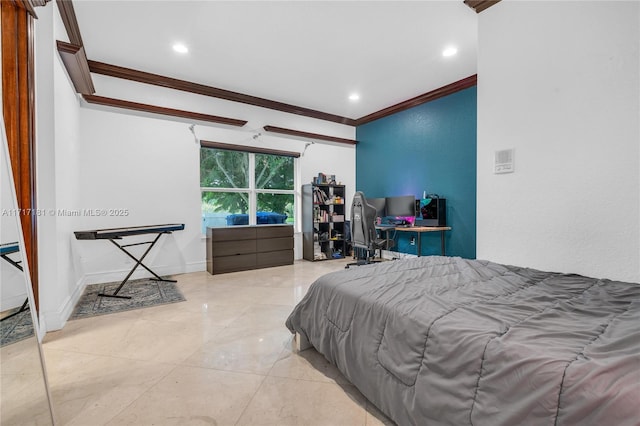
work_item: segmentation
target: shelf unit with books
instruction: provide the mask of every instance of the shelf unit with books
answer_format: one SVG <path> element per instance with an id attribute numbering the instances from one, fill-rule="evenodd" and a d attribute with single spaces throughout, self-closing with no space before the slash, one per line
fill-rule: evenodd
<path id="1" fill-rule="evenodd" d="M 345 185 L 327 184 L 307 184 L 302 186 L 302 221 L 303 243 L 303 258 L 311 261 L 337 259 L 344 258 L 346 254 L 345 225 Z"/>

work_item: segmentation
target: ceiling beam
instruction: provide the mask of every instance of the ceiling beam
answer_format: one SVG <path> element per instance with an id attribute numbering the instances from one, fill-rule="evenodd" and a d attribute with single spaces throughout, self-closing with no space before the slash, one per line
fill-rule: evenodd
<path id="1" fill-rule="evenodd" d="M 349 118 L 271 100 L 231 91 L 201 84 L 150 73 L 120 66 L 89 60 L 89 67 L 91 72 L 117 78 L 129 80 L 197 94 L 256 106 L 333 122 L 355 126 L 355 120 Z"/>
<path id="2" fill-rule="evenodd" d="M 80 30 L 77 20 L 73 4 L 71 0 L 56 0 L 59 12 L 67 33 L 70 43 L 80 46 L 83 46 L 83 42 L 81 37 Z"/>
<path id="3" fill-rule="evenodd" d="M 479 13 L 488 8 L 494 5 L 500 1 L 501 0 L 464 0 L 464 3 L 468 6 L 476 11 L 476 13 Z"/>
<path id="4" fill-rule="evenodd" d="M 139 111 L 149 113 L 201 121 L 212 123 L 230 125 L 230 126 L 241 127 L 245 125 L 248 121 L 236 119 L 200 113 L 189 111 L 163 107 L 152 105 L 111 98 L 93 95 L 83 95 L 83 99 L 88 103 L 111 107 Z"/>
<path id="5" fill-rule="evenodd" d="M 381 110 L 360 118 L 356 120 L 358 126 L 408 109 L 457 92 L 476 85 L 477 83 L 477 73 L 471 76 L 434 90 L 397 104 Z"/>
<path id="6" fill-rule="evenodd" d="M 436 99 L 476 85 L 478 75 L 474 75 L 426 93 L 355 120 L 344 117 L 295 106 L 209 86 L 119 66 L 95 61 L 88 60 L 90 72 L 117 78 L 178 90 L 261 107 L 305 116 L 317 119 L 340 123 L 352 126 L 358 126 Z"/>
<path id="7" fill-rule="evenodd" d="M 74 8 L 73 4 L 71 0 L 56 0 L 56 4 L 70 42 L 57 41 L 57 48 L 67 71 L 77 93 L 84 94 L 94 94 L 95 90 L 89 69 L 88 62 Z M 32 1 L 45 2 L 50 0 L 28 0 Z"/>
<path id="8" fill-rule="evenodd" d="M 84 94 L 93 94 L 95 92 L 84 49 L 82 46 L 57 40 L 57 49 L 69 76 L 77 93 Z"/>
<path id="9" fill-rule="evenodd" d="M 262 128 L 268 132 L 278 133 L 301 138 L 310 139 L 320 140 L 339 143 L 351 145 L 356 145 L 357 141 L 355 140 L 330 136 L 319 134 L 307 132 L 273 126 L 267 125 Z"/>
<path id="10" fill-rule="evenodd" d="M 72 0 L 55 0 L 71 43 L 58 42 L 58 49 L 78 93 L 87 94 L 95 93 L 91 79 L 91 72 L 108 76 L 217 98 L 332 122 L 353 126 L 361 125 L 465 89 L 477 85 L 477 74 L 357 119 L 350 118 L 315 110 L 196 83 L 100 62 L 88 60 L 84 51 L 82 39 Z M 316 134 L 271 126 L 265 126 L 265 130 L 300 137 L 325 140 L 342 143 L 357 144 L 357 141 Z M 501 0 L 463 0 L 466 4 L 478 13 Z M 50 0 L 19 0 L 35 4 L 44 3 Z M 163 108 L 152 105 L 148 105 L 149 108 Z"/>

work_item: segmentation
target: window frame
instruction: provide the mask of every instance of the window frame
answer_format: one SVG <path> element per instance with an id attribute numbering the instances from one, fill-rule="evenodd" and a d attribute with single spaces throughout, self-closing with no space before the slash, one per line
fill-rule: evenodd
<path id="1" fill-rule="evenodd" d="M 230 144 L 200 140 L 200 148 L 219 149 L 240 152 L 248 152 L 249 166 L 248 188 L 228 188 L 200 187 L 200 198 L 202 201 L 202 194 L 206 192 L 231 193 L 244 193 L 248 194 L 249 205 L 248 212 L 248 225 L 253 226 L 257 225 L 257 204 L 258 194 L 262 193 L 271 194 L 284 194 L 293 196 L 293 221 L 294 228 L 298 228 L 299 211 L 298 207 L 299 199 L 299 193 L 296 189 L 299 181 L 299 161 L 300 153 L 262 148 Z M 263 154 L 290 157 L 293 157 L 293 188 L 289 190 L 279 189 L 260 189 L 256 188 L 255 176 L 256 154 Z M 200 213 L 202 216 L 202 202 L 200 203 Z"/>

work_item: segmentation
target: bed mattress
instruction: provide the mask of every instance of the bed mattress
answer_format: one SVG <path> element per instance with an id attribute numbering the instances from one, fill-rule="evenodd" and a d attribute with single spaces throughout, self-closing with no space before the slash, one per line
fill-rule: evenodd
<path id="1" fill-rule="evenodd" d="M 524 424 L 547 425 L 640 425 L 640 284 L 605 280 L 451 257 L 430 256 L 361 266 L 327 274 L 316 281 L 285 322 L 290 331 L 300 333 L 384 413 L 400 425 L 509 425 Z"/>

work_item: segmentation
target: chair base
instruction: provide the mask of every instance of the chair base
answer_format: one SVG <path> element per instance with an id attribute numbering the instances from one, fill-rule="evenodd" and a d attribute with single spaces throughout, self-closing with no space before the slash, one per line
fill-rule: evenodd
<path id="1" fill-rule="evenodd" d="M 345 269 L 347 269 L 351 266 L 360 266 L 370 264 L 383 262 L 384 260 L 385 259 L 380 259 L 368 258 L 366 259 L 359 259 L 355 262 L 350 263 L 346 265 L 345 264 Z"/>
<path id="2" fill-rule="evenodd" d="M 370 250 L 360 247 L 354 247 L 354 259 L 357 261 L 348 264 L 344 267 L 347 269 L 351 266 L 360 266 L 374 263 L 378 263 L 383 261 L 382 257 L 376 258 L 375 254 L 375 250 Z"/>

